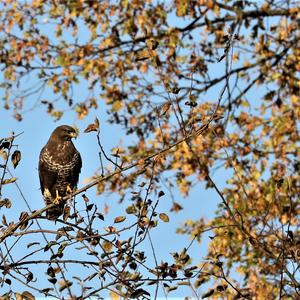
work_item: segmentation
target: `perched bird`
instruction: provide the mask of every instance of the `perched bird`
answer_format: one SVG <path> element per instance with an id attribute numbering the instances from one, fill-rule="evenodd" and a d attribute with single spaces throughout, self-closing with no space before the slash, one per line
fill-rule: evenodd
<path id="1" fill-rule="evenodd" d="M 63 212 L 65 204 L 62 198 L 71 193 L 76 189 L 82 164 L 80 153 L 77 150 L 71 140 L 71 138 L 76 138 L 77 134 L 74 128 L 67 125 L 63 125 L 56 128 L 52 133 L 47 143 L 40 152 L 39 161 L 39 175 L 41 190 L 46 205 L 53 203 L 57 204 L 54 207 L 49 209 L 46 213 L 47 218 L 51 220 L 56 220 Z"/>

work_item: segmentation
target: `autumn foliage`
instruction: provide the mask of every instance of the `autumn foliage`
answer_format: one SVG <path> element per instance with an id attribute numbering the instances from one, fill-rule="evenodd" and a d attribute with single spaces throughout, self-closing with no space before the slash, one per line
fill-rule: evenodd
<path id="1" fill-rule="evenodd" d="M 14 185 L 18 182 L 9 168 L 11 163 L 15 169 L 22 162 L 17 135 L 3 136 L 0 142 L 0 196 L 2 222 L 0 235 L 1 247 L 0 282 L 5 291 L 1 298 L 33 299 L 34 295 L 50 295 L 67 299 L 86 299 L 91 296 L 147 299 L 169 294 L 214 299 L 296 299 L 300 298 L 299 264 L 300 154 L 299 132 L 300 106 L 300 8 L 295 1 L 186 1 L 140 1 L 46 0 L 21 1 L 0 1 L 0 60 L 2 73 L 3 110 L 12 111 L 16 120 L 22 121 L 24 109 L 41 106 L 56 120 L 64 120 L 64 112 L 71 109 L 79 119 L 84 119 L 101 107 L 107 110 L 107 122 L 117 126 L 123 132 L 124 142 L 107 151 L 101 141 L 101 121 L 97 119 L 86 128 L 86 134 L 95 135 L 95 144 L 99 149 L 99 167 L 86 186 L 82 187 L 73 195 L 83 203 L 80 211 L 75 207 L 50 230 L 46 230 L 45 208 L 34 212 L 28 210 L 9 222 L 5 217 L 5 211 L 14 207 L 5 194 L 6 185 Z M 199 209 L 199 219 L 187 221 L 173 231 L 190 237 L 191 243 L 174 252 L 162 261 L 156 261 L 151 231 L 177 219 L 172 217 L 185 208 L 170 196 L 177 189 L 187 198 L 195 185 L 200 182 L 215 193 L 219 204 L 214 216 L 205 221 L 200 214 L 205 203 L 195 202 L 195 209 Z M 126 207 L 124 215 L 114 211 L 113 221 L 109 224 L 97 206 L 98 199 L 89 199 L 90 188 L 95 186 L 99 195 L 109 192 L 117 196 Z M 33 236 L 37 233 L 44 233 L 39 243 L 28 242 L 24 257 L 16 261 L 10 248 L 22 236 Z M 201 246 L 203 234 L 210 236 L 205 257 L 191 257 L 188 246 Z M 69 275 L 69 264 L 85 270 L 84 277 Z M 157 210 L 160 200 L 169 201 L 170 212 Z M 214 180 L 214 172 L 221 169 L 224 181 Z M 15 282 L 23 283 L 24 291 L 14 287 Z M 150 243 L 149 253 L 142 250 L 145 242 Z M 46 276 L 46 286 L 41 286 L 38 279 Z M 35 267 L 36 262 L 41 266 L 39 272 Z"/>

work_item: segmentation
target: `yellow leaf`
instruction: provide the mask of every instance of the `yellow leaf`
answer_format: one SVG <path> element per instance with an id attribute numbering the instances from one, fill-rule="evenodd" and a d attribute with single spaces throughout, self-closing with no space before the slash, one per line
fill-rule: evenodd
<path id="1" fill-rule="evenodd" d="M 112 111 L 116 112 L 123 108 L 123 106 L 124 106 L 122 101 L 118 100 L 116 102 L 115 100 L 112 106 Z"/>
<path id="2" fill-rule="evenodd" d="M 22 295 L 16 292 L 15 294 L 16 300 L 23 300 L 23 299 Z"/>
<path id="3" fill-rule="evenodd" d="M 169 222 L 169 218 L 167 214 L 163 213 L 161 213 L 160 212 L 159 217 L 163 222 Z"/>
<path id="4" fill-rule="evenodd" d="M 5 184 L 7 184 L 12 183 L 16 181 L 18 179 L 15 177 L 11 177 L 13 178 L 5 179 L 2 181 L 3 186 Z"/>
<path id="5" fill-rule="evenodd" d="M 120 296 L 116 293 L 113 291 L 112 290 L 109 294 L 110 298 L 113 300 L 119 300 L 120 298 Z"/>

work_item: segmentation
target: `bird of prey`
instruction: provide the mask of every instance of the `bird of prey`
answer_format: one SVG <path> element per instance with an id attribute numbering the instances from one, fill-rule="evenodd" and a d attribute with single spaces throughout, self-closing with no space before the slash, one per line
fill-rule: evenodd
<path id="1" fill-rule="evenodd" d="M 46 205 L 53 203 L 57 204 L 54 207 L 49 209 L 46 213 L 47 218 L 51 220 L 56 220 L 63 212 L 65 204 L 62 198 L 71 193 L 76 189 L 82 164 L 80 153 L 77 150 L 71 140 L 71 138 L 76 138 L 77 136 L 76 131 L 71 127 L 67 125 L 63 125 L 56 128 L 52 133 L 47 143 L 40 152 L 39 161 L 39 175 L 41 190 Z"/>

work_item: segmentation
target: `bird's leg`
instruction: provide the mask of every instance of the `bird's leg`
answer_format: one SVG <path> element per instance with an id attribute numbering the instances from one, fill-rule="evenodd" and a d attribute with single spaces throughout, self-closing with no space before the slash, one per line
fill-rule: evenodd
<path id="1" fill-rule="evenodd" d="M 73 189 L 71 188 L 69 184 L 68 183 L 66 190 L 67 195 L 68 194 L 72 194 L 73 193 Z"/>
<path id="2" fill-rule="evenodd" d="M 59 194 L 57 190 L 56 191 L 56 197 L 53 201 L 53 203 L 57 205 L 61 202 L 62 198 Z"/>
<path id="3" fill-rule="evenodd" d="M 47 199 L 51 199 L 52 196 L 51 195 L 50 191 L 47 189 L 45 189 L 44 192 L 44 198 Z"/>

